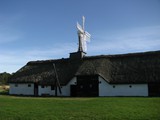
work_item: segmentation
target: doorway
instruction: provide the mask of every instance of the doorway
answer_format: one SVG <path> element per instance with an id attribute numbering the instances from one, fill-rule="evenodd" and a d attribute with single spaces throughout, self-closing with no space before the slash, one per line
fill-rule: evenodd
<path id="1" fill-rule="evenodd" d="M 148 83 L 148 92 L 149 96 L 154 97 L 155 97 L 158 96 L 156 97 L 160 96 L 160 83 Z"/>
<path id="2" fill-rule="evenodd" d="M 77 84 L 74 89 L 75 89 L 76 93 L 74 94 L 79 97 L 95 97 L 99 96 L 99 87 L 98 76 L 93 75 L 91 76 L 77 76 Z"/>
<path id="3" fill-rule="evenodd" d="M 77 85 L 71 85 L 70 87 L 71 95 L 69 96 L 74 97 L 78 96 L 77 95 L 76 92 L 77 94 Z"/>
<path id="4" fill-rule="evenodd" d="M 34 83 L 34 96 L 38 96 L 38 83 Z"/>

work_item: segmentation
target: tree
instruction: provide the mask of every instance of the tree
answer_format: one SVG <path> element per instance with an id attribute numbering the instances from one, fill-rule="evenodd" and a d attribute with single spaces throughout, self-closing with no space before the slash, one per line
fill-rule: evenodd
<path id="1" fill-rule="evenodd" d="M 9 78 L 11 75 L 10 73 L 4 72 L 5 73 L 0 73 L 0 84 L 3 85 L 1 84 L 5 85 L 3 84 L 9 84 L 7 83 Z"/>

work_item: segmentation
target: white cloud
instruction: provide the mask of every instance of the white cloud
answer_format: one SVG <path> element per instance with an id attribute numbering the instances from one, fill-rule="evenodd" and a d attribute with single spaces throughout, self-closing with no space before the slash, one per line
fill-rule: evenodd
<path id="1" fill-rule="evenodd" d="M 136 52 L 140 52 L 156 50 L 160 50 L 160 26 L 151 26 L 153 27 L 148 27 L 136 28 L 127 30 L 119 31 L 119 33 L 115 33 L 104 35 L 99 36 L 95 36 L 97 40 L 98 41 L 94 40 L 89 44 L 88 49 L 89 47 L 88 52 L 92 54 L 96 53 L 105 54 L 114 54 L 121 53 Z"/>
<path id="2" fill-rule="evenodd" d="M 101 54 L 114 54 L 123 53 L 136 52 L 140 52 L 154 50 L 160 50 L 160 26 L 156 26 L 158 27 L 153 27 L 137 28 L 124 31 L 119 31 L 119 33 L 113 33 L 109 35 L 102 35 L 99 37 L 94 35 L 92 36 L 97 38 L 96 39 L 92 38 L 90 43 L 88 45 L 88 50 L 87 52 L 90 57 L 90 55 Z M 28 48 L 28 50 L 16 50 L 0 51 L 0 72 L 5 72 L 3 71 L 10 72 L 10 73 L 15 72 L 23 66 L 29 61 L 43 60 L 50 59 L 56 59 L 64 57 L 69 57 L 69 53 L 72 52 L 76 52 L 78 46 L 77 45 L 75 40 L 75 43 L 58 43 L 50 46 L 54 46 L 51 48 L 46 47 L 40 48 L 33 48 L 35 49 Z"/>
<path id="3" fill-rule="evenodd" d="M 9 73 L 15 72 L 27 63 L 27 62 L 32 61 L 40 60 L 53 59 L 59 59 L 63 57 L 69 57 L 69 53 L 72 52 L 74 52 L 75 47 L 74 44 L 56 44 L 53 48 L 49 48 L 45 47 L 41 49 L 22 50 L 18 50 L 10 51 L 11 50 L 5 51 L 1 51 L 0 54 L 0 72 L 11 72 Z"/>
<path id="4" fill-rule="evenodd" d="M 65 57 L 67 54 L 67 57 L 69 53 L 75 51 L 76 47 L 75 49 L 76 45 L 75 47 L 74 44 L 70 43 L 58 43 L 60 44 L 53 45 L 53 47 L 51 48 L 45 47 L 41 49 L 34 49 L 30 51 L 28 51 L 26 52 L 27 56 L 40 56 L 44 58 L 46 57 L 47 58 L 52 56 L 52 58 L 55 57 L 55 58 L 60 57 Z"/>

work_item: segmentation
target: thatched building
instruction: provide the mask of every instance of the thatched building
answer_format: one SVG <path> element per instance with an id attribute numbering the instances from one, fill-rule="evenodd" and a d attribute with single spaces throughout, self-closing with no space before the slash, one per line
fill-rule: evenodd
<path id="1" fill-rule="evenodd" d="M 80 52 L 72 53 L 70 54 L 70 58 L 60 59 L 55 60 L 33 61 L 29 62 L 23 67 L 15 73 L 12 77 L 9 82 L 11 87 L 10 94 L 29 95 L 36 95 L 42 96 L 40 95 L 76 96 L 160 96 L 160 51 L 153 51 L 151 52 L 138 53 L 126 54 L 114 55 L 88 56 L 79 56 Z M 58 89 L 57 91 L 57 86 L 61 90 L 61 95 Z M 56 73 L 55 70 L 53 64 L 56 66 Z M 59 86 L 57 83 L 57 76 L 58 78 Z"/>
<path id="2" fill-rule="evenodd" d="M 21 95 L 26 95 L 41 96 L 45 95 L 56 96 L 160 96 L 160 51 L 156 51 L 141 53 L 124 54 L 116 55 L 87 56 L 85 56 L 85 52 L 87 38 L 90 38 L 90 34 L 84 30 L 84 16 L 83 19 L 83 27 L 77 23 L 78 34 L 78 38 L 79 44 L 77 52 L 71 53 L 69 58 L 53 60 L 33 61 L 29 62 L 23 67 L 14 74 L 9 81 L 10 87 L 10 94 Z"/>

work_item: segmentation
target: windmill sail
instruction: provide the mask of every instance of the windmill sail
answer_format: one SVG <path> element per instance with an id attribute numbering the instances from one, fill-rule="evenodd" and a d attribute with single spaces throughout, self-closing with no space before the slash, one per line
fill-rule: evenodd
<path id="1" fill-rule="evenodd" d="M 85 35 L 87 40 L 90 41 L 90 39 L 91 35 L 86 31 L 85 30 Z"/>
<path id="2" fill-rule="evenodd" d="M 85 30 L 85 26 L 84 28 L 85 22 L 85 18 L 86 17 L 82 16 L 82 27 L 77 21 L 77 26 L 79 38 L 80 39 L 79 42 L 80 42 L 79 45 L 83 45 L 78 47 L 81 48 L 82 46 L 82 51 L 85 52 L 87 51 L 87 43 L 85 42 L 89 42 L 91 37 L 91 35 L 86 31 Z M 80 50 L 79 48 L 78 50 Z"/>
<path id="3" fill-rule="evenodd" d="M 82 16 L 82 20 L 83 24 L 82 23 L 83 27 L 82 25 L 83 30 L 85 30 L 84 26 L 85 22 L 85 18 L 86 17 Z"/>
<path id="4" fill-rule="evenodd" d="M 83 29 L 79 23 L 77 21 L 77 26 L 78 32 L 79 30 L 82 34 L 84 32 Z"/>
<path id="5" fill-rule="evenodd" d="M 90 38 L 91 36 L 86 30 L 83 34 L 83 36 L 82 47 L 85 52 L 87 51 L 87 42 L 90 42 Z"/>

